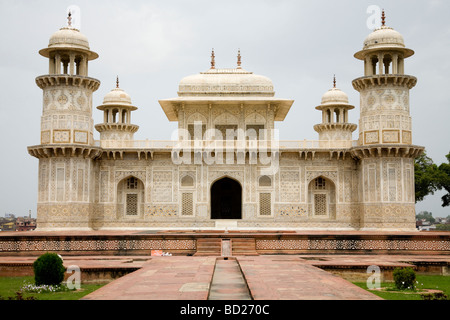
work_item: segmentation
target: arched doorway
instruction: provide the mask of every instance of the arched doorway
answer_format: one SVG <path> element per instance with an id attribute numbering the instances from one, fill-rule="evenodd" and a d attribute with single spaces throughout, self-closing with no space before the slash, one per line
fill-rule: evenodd
<path id="1" fill-rule="evenodd" d="M 235 180 L 228 178 L 224 178 L 217 181 L 212 185 L 211 190 L 211 219 L 242 219 L 242 188 L 239 182 Z"/>

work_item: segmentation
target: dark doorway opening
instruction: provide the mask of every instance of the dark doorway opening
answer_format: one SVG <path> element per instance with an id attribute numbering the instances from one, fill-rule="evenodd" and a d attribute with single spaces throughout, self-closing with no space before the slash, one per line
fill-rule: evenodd
<path id="1" fill-rule="evenodd" d="M 224 178 L 214 183 L 211 188 L 211 219 L 242 219 L 242 188 L 239 182 L 229 178 Z"/>

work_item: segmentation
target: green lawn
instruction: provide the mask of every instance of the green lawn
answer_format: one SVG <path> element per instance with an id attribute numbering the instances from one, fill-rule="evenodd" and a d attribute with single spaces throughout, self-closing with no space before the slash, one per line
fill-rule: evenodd
<path id="1" fill-rule="evenodd" d="M 78 300 L 88 294 L 100 288 L 106 284 L 82 284 L 80 290 L 69 291 L 50 293 L 23 293 L 23 298 L 33 297 L 36 300 Z M 29 276 L 27 277 L 4 277 L 0 278 L 0 298 L 6 300 L 11 297 L 16 298 L 16 292 L 18 291 L 26 284 L 34 283 L 34 277 Z"/>
<path id="2" fill-rule="evenodd" d="M 374 290 L 367 290 L 367 283 L 357 282 L 353 283 L 360 287 L 371 292 L 384 299 L 389 300 L 422 300 L 421 295 L 417 292 L 423 289 L 427 289 L 440 290 L 444 292 L 444 294 L 450 297 L 450 276 L 428 275 L 417 275 L 416 278 L 417 281 L 416 286 L 416 291 L 410 290 L 406 290 L 399 293 L 395 288 L 394 283 L 382 283 L 381 287 L 387 289 L 382 291 Z"/>

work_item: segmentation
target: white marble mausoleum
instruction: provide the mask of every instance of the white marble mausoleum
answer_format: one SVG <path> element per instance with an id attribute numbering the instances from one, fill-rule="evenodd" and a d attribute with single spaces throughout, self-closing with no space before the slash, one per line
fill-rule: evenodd
<path id="1" fill-rule="evenodd" d="M 139 128 L 133 121 L 133 113 L 139 106 L 133 105 L 131 97 L 117 85 L 104 99 L 101 106 L 93 106 L 93 95 L 100 85 L 100 81 L 89 76 L 88 65 L 100 56 L 91 50 L 88 39 L 73 26 L 69 15 L 69 23 L 51 36 L 48 47 L 38 52 L 49 61 L 48 74 L 37 77 L 36 83 L 43 91 L 43 110 L 41 120 L 40 145 L 28 147 L 29 154 L 39 159 L 38 209 L 38 230 L 178 229 L 307 230 L 374 230 L 415 231 L 414 160 L 424 149 L 413 144 L 409 92 L 416 84 L 417 78 L 406 74 L 406 60 L 415 53 L 406 47 L 402 35 L 385 24 L 368 35 L 360 51 L 355 54 L 355 63 L 361 64 L 361 76 L 353 81 L 353 87 L 361 94 L 359 124 L 348 123 L 349 114 L 354 108 L 347 95 L 334 85 L 323 96 L 316 107 L 323 122 L 311 125 L 318 134 L 317 141 L 280 141 L 274 126 L 276 121 L 283 121 L 295 105 L 293 100 L 276 97 L 273 83 L 270 79 L 242 68 L 240 52 L 234 68 L 217 68 L 213 51 L 210 69 L 181 79 L 176 97 L 158 101 L 169 121 L 177 122 L 179 131 L 175 139 L 168 137 L 167 141 L 134 140 L 134 134 Z M 93 112 L 103 113 L 103 123 L 93 123 Z M 94 129 L 100 133 L 100 140 L 94 140 Z"/>

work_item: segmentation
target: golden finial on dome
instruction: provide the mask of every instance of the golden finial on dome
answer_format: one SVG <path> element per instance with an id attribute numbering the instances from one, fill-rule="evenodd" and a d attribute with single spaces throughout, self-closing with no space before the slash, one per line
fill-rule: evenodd
<path id="1" fill-rule="evenodd" d="M 333 81 L 333 88 L 336 88 L 336 77 L 334 74 Z"/>
<path id="2" fill-rule="evenodd" d="M 211 62 L 211 69 L 215 69 L 215 57 L 214 48 L 212 49 Z"/>
<path id="3" fill-rule="evenodd" d="M 116 88 L 119 89 L 119 78 L 117 75 L 116 82 Z"/>
<path id="4" fill-rule="evenodd" d="M 382 25 L 383 26 L 385 26 L 385 17 L 386 19 L 385 15 L 385 11 L 383 8 L 382 13 L 381 19 Z"/>
<path id="5" fill-rule="evenodd" d="M 238 56 L 237 69 L 241 69 L 241 57 L 240 48 L 238 51 Z"/>

